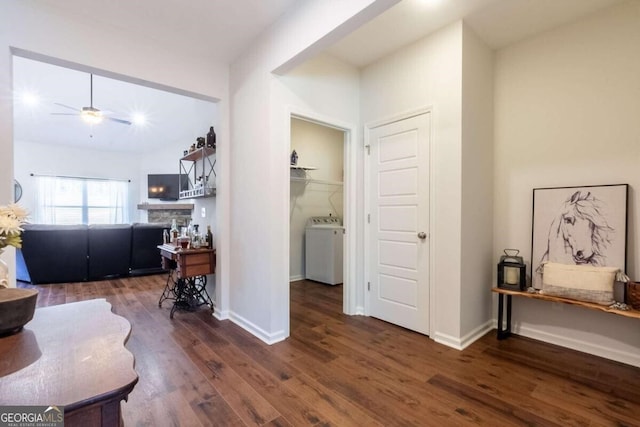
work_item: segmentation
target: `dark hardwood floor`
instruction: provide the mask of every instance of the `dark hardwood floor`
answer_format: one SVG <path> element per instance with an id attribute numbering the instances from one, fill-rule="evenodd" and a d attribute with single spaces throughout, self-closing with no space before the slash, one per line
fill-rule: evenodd
<path id="1" fill-rule="evenodd" d="M 498 342 L 491 333 L 461 352 L 438 344 L 426 337 L 375 319 L 341 314 L 341 286 L 333 287 L 305 281 L 291 283 L 291 336 L 284 342 L 268 346 L 229 321 L 218 321 L 204 308 L 195 312 L 177 312 L 173 320 L 169 319 L 169 303 L 159 309 L 157 302 L 164 285 L 164 275 L 151 276 L 83 283 L 39 286 L 39 307 L 95 298 L 105 298 L 112 304 L 114 312 L 127 318 L 132 323 L 132 333 L 127 346 L 134 355 L 140 380 L 127 402 L 122 404 L 126 426 L 396 426 L 450 426 L 473 425 L 496 426 L 640 426 L 640 369 L 577 352 L 519 337 Z"/>

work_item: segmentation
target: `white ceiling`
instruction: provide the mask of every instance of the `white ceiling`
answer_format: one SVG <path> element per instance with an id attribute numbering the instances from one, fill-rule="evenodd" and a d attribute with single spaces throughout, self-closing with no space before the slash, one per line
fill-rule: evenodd
<path id="1" fill-rule="evenodd" d="M 52 113 L 74 113 L 74 111 L 55 104 L 60 103 L 78 109 L 90 105 L 90 74 L 20 57 L 14 57 L 14 138 L 18 143 L 22 141 L 83 147 L 106 150 L 133 152 L 146 152 L 170 143 L 182 142 L 186 149 L 199 136 L 205 136 L 210 126 L 215 124 L 217 107 L 214 103 L 95 75 L 93 79 L 93 107 L 111 112 L 110 117 L 132 121 L 134 113 L 143 113 L 148 121 L 143 127 L 135 124 L 127 125 L 107 120 L 91 127 L 77 115 L 53 115 Z M 39 102 L 35 105 L 27 105 L 22 101 L 26 93 L 34 94 Z"/>
<path id="2" fill-rule="evenodd" d="M 149 117 L 149 124 L 143 128 L 108 121 L 91 127 L 75 116 L 52 116 L 53 112 L 71 112 L 53 103 L 60 103 L 79 108 L 90 105 L 89 74 L 22 58 L 14 57 L 14 88 L 16 92 L 14 131 L 15 139 L 53 144 L 67 144 L 119 151 L 143 152 L 163 144 L 180 140 L 187 146 L 198 136 L 203 136 L 216 119 L 216 104 L 94 75 L 94 107 L 114 112 L 114 117 L 130 120 L 130 114 L 136 111 L 145 112 Z M 329 53 L 349 63 L 362 67 L 461 18 L 491 47 L 496 49 L 580 18 L 585 15 L 624 0 L 404 0 L 328 49 Z M 327 1 L 322 0 L 78 0 L 38 0 L 65 13 L 106 24 L 160 42 L 166 46 L 228 63 L 244 51 L 252 41 L 288 9 L 304 1 Z M 42 100 L 38 106 L 28 108 L 20 103 L 19 94 L 25 90 L 35 91 Z"/>
<path id="3" fill-rule="evenodd" d="M 308 0 L 62 0 L 37 0 L 68 14 L 75 15 L 81 19 L 98 22 L 112 27 L 126 30 L 128 34 L 137 34 L 140 38 L 153 40 L 159 42 L 170 50 L 192 53 L 197 56 L 204 56 L 223 63 L 232 62 L 252 41 L 295 3 L 301 3 Z"/>
<path id="4" fill-rule="evenodd" d="M 493 49 L 497 49 L 539 33 L 578 19 L 583 16 L 624 0 L 404 0 L 372 20 L 331 47 L 328 52 L 344 61 L 360 67 L 365 66 L 412 42 L 417 40 L 449 24 L 462 19 Z"/>

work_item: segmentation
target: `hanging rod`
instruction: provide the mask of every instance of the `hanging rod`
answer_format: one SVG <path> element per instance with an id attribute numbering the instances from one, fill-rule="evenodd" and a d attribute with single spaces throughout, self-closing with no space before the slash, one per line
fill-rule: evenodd
<path id="1" fill-rule="evenodd" d="M 290 177 L 291 182 L 292 181 L 297 181 L 309 183 L 313 183 L 331 185 L 337 185 L 342 186 L 344 182 L 337 181 L 333 181 L 314 179 L 298 177 Z"/>
<path id="2" fill-rule="evenodd" d="M 116 181 L 131 182 L 131 180 L 129 179 L 106 178 L 76 176 L 55 175 L 51 174 L 39 174 L 31 173 L 30 176 L 37 177 L 50 177 L 54 178 L 73 179 L 95 180 L 98 181 Z"/>

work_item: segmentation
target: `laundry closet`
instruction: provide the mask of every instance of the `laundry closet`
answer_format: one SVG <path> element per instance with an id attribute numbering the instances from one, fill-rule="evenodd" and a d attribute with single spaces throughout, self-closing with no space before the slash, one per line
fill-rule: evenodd
<path id="1" fill-rule="evenodd" d="M 330 285 L 342 283 L 342 271 L 343 213 L 344 201 L 343 190 L 344 168 L 344 131 L 302 119 L 291 117 L 290 214 L 290 281 L 302 280 L 306 278 Z"/>

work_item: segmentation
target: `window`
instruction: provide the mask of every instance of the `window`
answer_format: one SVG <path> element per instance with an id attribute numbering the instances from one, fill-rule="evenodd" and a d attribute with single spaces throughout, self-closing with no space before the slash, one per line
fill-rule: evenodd
<path id="1" fill-rule="evenodd" d="M 128 222 L 128 181 L 116 180 L 65 177 L 37 176 L 37 197 L 36 222 L 44 224 L 116 224 Z"/>

